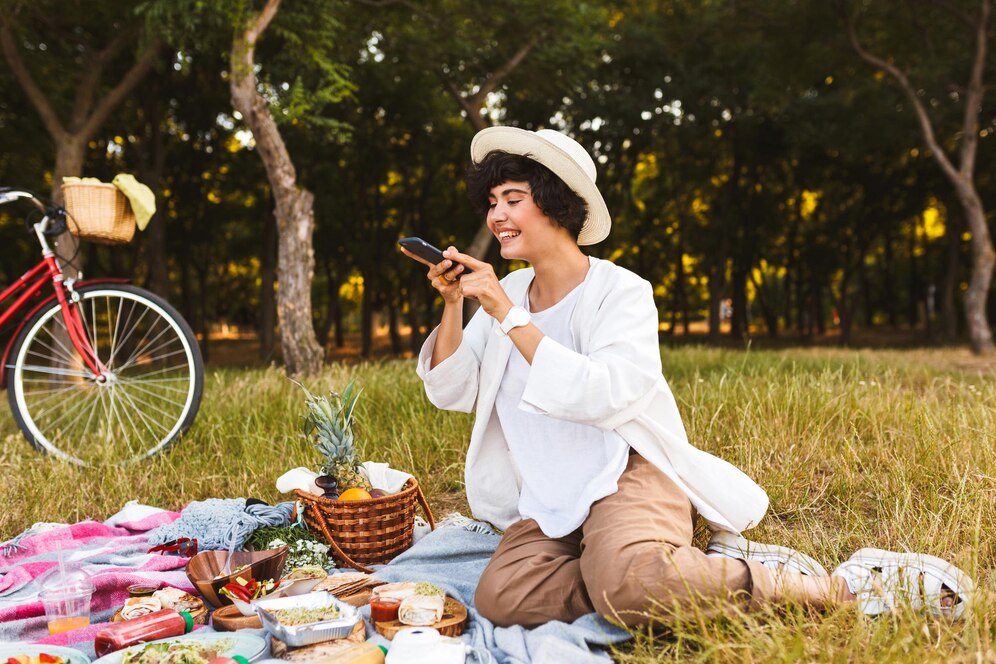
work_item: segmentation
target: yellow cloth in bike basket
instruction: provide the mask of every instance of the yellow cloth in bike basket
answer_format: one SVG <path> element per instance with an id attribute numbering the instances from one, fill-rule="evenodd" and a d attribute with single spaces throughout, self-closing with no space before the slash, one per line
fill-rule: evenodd
<path id="1" fill-rule="evenodd" d="M 133 175 L 124 173 L 117 174 L 112 182 L 128 199 L 135 217 L 138 229 L 144 231 L 156 210 L 155 195 L 149 187 L 137 181 Z"/>

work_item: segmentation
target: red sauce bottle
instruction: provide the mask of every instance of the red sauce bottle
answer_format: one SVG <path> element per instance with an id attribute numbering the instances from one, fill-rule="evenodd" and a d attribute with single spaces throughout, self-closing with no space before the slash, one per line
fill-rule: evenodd
<path id="1" fill-rule="evenodd" d="M 138 644 L 184 634 L 191 631 L 193 627 L 193 621 L 189 612 L 179 612 L 172 609 L 164 609 L 140 617 L 114 624 L 97 632 L 94 643 L 94 650 L 98 657 Z"/>

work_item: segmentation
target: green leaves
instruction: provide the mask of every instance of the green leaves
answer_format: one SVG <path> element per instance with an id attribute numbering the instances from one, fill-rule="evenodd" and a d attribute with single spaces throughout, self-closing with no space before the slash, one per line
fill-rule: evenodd
<path id="1" fill-rule="evenodd" d="M 350 381 L 341 394 L 331 390 L 328 396 L 319 396 L 312 393 L 305 387 L 299 384 L 306 396 L 305 401 L 307 411 L 303 421 L 302 432 L 326 458 L 325 468 L 330 468 L 340 464 L 354 465 L 355 455 L 353 425 L 354 412 L 362 389 L 356 387 L 355 381 Z"/>

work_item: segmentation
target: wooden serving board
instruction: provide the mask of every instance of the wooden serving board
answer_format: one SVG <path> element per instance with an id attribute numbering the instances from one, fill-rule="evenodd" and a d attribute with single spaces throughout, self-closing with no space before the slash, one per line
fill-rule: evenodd
<path id="1" fill-rule="evenodd" d="M 468 618 L 467 608 L 460 602 L 454 598 L 447 596 L 444 605 L 444 613 L 442 619 L 429 626 L 437 630 L 442 636 L 458 636 L 462 633 Z M 387 639 L 392 640 L 399 630 L 412 627 L 397 620 L 387 622 L 378 622 L 374 624 L 376 631 Z"/>
<path id="2" fill-rule="evenodd" d="M 357 644 L 366 640 L 366 626 L 364 620 L 358 620 L 351 634 L 344 638 L 301 647 L 290 647 L 278 639 L 271 637 L 271 648 L 272 656 L 277 658 L 291 661 L 312 662 L 316 664 L 320 664 L 327 658 L 333 659 Z"/>
<path id="3" fill-rule="evenodd" d="M 215 610 L 212 615 L 212 625 L 216 631 L 235 631 L 241 629 L 262 629 L 262 624 L 258 615 L 244 616 L 235 605 L 230 604 Z"/>

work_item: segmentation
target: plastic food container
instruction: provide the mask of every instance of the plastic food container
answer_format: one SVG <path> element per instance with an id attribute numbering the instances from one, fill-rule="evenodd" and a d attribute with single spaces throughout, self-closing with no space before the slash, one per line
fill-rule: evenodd
<path id="1" fill-rule="evenodd" d="M 312 592 L 305 595 L 258 600 L 253 604 L 265 630 L 272 636 L 292 647 L 304 646 L 349 636 L 359 619 L 358 610 L 353 606 L 343 603 L 327 592 Z M 340 611 L 340 617 L 333 620 L 304 625 L 292 626 L 281 625 L 270 611 L 295 608 L 326 608 L 334 605 Z"/>

